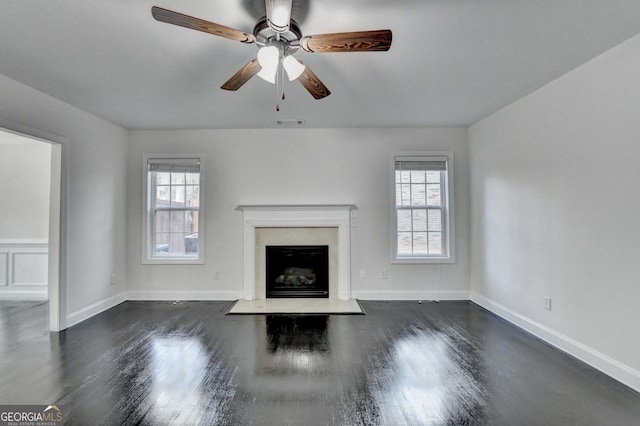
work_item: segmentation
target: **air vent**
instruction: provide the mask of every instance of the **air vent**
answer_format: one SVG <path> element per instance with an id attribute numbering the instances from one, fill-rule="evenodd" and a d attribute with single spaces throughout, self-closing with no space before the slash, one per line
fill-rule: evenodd
<path id="1" fill-rule="evenodd" d="M 281 127 L 300 127 L 304 126 L 304 120 L 298 119 L 282 119 L 280 120 L 276 120 L 275 122 L 276 126 Z"/>

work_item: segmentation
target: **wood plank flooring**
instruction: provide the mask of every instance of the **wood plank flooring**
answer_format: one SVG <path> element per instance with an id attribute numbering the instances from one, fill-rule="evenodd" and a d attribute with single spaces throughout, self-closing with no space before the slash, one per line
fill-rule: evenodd
<path id="1" fill-rule="evenodd" d="M 39 303 L 0 302 L 0 404 L 57 404 L 63 407 L 66 424 L 76 425 L 196 425 L 637 425 L 640 418 L 640 395 L 599 372 L 549 346 L 470 302 L 362 302 L 366 315 L 224 315 L 231 302 L 126 302 L 62 333 L 47 333 L 47 304 Z"/>

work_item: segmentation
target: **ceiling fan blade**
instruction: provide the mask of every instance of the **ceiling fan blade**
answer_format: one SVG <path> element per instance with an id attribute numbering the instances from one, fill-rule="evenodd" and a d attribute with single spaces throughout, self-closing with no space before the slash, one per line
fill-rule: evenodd
<path id="1" fill-rule="evenodd" d="M 197 18 L 155 6 L 152 6 L 152 14 L 155 19 L 159 21 L 187 28 L 196 30 L 245 43 L 254 43 L 256 39 L 254 35 L 249 33 Z"/>
<path id="2" fill-rule="evenodd" d="M 221 89 L 233 91 L 237 90 L 256 74 L 260 71 L 261 67 L 257 59 L 253 59 L 232 76 L 232 77 L 221 86 Z"/>
<path id="3" fill-rule="evenodd" d="M 300 45 L 302 49 L 308 52 L 324 53 L 325 52 L 353 52 L 376 51 L 387 51 L 391 46 L 392 38 L 392 34 L 391 30 L 386 29 L 384 30 L 379 30 L 355 32 L 323 34 L 306 36 L 300 40 Z"/>
<path id="4" fill-rule="evenodd" d="M 298 79 L 308 92 L 316 99 L 321 99 L 330 95 L 331 92 L 329 90 L 310 69 L 307 65 L 303 72 Z"/>
<path id="5" fill-rule="evenodd" d="M 291 19 L 292 5 L 292 0 L 265 0 L 267 23 L 273 30 L 280 33 L 288 31 Z"/>

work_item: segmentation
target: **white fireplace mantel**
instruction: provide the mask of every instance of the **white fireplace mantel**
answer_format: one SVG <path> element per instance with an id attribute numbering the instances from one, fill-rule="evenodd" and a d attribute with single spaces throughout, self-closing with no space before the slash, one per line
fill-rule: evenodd
<path id="1" fill-rule="evenodd" d="M 256 299 L 256 276 L 255 272 L 256 258 L 256 228 L 299 228 L 332 227 L 337 228 L 338 232 L 338 299 L 347 300 L 351 299 L 350 282 L 350 228 L 352 211 L 358 208 L 354 205 L 241 205 L 236 208 L 244 213 L 244 297 L 247 301 Z"/>

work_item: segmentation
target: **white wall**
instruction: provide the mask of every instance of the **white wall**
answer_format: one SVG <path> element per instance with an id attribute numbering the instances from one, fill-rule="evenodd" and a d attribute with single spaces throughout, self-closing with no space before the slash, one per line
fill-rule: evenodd
<path id="1" fill-rule="evenodd" d="M 66 233 L 66 279 L 66 296 L 64 302 L 70 323 L 77 322 L 90 313 L 115 302 L 126 289 L 125 237 L 126 231 L 126 162 L 128 134 L 124 129 L 8 78 L 0 75 L 0 125 L 22 131 L 32 129 L 38 132 L 54 134 L 65 140 L 63 148 L 63 164 L 66 186 L 63 190 L 66 204 L 66 216 L 62 228 Z M 110 285 L 112 270 L 116 275 L 116 285 Z"/>
<path id="2" fill-rule="evenodd" d="M 130 297 L 138 298 L 242 298 L 243 274 L 243 221 L 241 212 L 234 209 L 241 204 L 354 204 L 358 206 L 356 224 L 352 230 L 351 255 L 353 297 L 390 299 L 469 298 L 469 256 L 467 131 L 463 129 L 273 129 L 261 130 L 134 131 L 130 133 L 128 210 L 129 214 L 129 261 L 128 265 Z M 449 265 L 390 265 L 389 244 L 389 214 L 390 208 L 389 153 L 398 150 L 452 150 L 455 157 L 455 184 L 457 263 Z M 141 265 L 142 155 L 161 153 L 206 153 L 206 197 L 207 207 L 206 264 L 185 266 Z M 381 269 L 389 269 L 388 279 L 380 279 Z M 367 278 L 361 279 L 359 274 L 360 269 L 367 270 Z M 215 272 L 219 272 L 220 280 L 214 280 Z"/>
<path id="3" fill-rule="evenodd" d="M 6 133 L 4 137 L 0 136 L 0 240 L 40 240 L 46 242 L 48 235 L 50 174 L 51 170 L 51 149 L 49 144 L 33 141 Z"/>
<path id="4" fill-rule="evenodd" d="M 640 299 L 640 77 L 640 35 L 628 41 L 475 125 L 470 128 L 472 260 L 471 275 L 473 299 L 640 390 L 640 311 L 637 304 Z M 544 310 L 544 296 L 552 297 L 552 310 Z"/>

